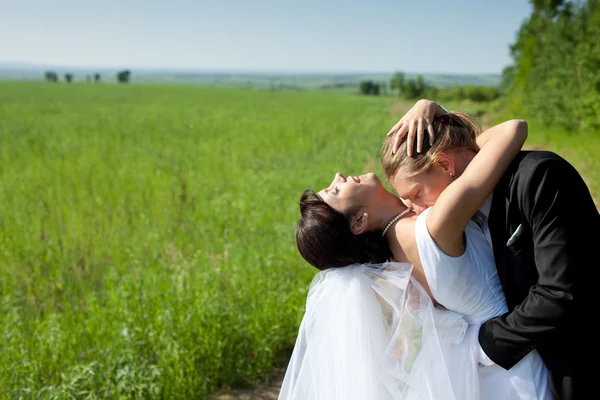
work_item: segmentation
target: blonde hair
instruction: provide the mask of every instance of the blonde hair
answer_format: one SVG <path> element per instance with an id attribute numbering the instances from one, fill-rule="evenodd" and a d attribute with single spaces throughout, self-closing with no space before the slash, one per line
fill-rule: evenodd
<path id="1" fill-rule="evenodd" d="M 383 143 L 380 152 L 380 157 L 384 172 L 388 180 L 392 179 L 401 168 L 409 177 L 429 172 L 437 160 L 440 153 L 450 150 L 470 150 L 477 151 L 476 138 L 480 131 L 479 127 L 475 119 L 464 113 L 456 112 L 436 116 L 433 121 L 433 127 L 436 138 L 434 144 L 430 147 L 426 137 L 423 146 L 422 153 L 417 153 L 415 149 L 412 156 L 407 155 L 407 141 L 405 136 L 396 154 L 392 154 L 392 149 L 394 142 L 394 136 L 387 137 Z"/>

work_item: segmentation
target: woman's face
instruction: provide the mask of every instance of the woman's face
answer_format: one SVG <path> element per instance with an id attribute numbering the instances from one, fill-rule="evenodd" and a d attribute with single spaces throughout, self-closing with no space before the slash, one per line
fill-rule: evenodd
<path id="1" fill-rule="evenodd" d="M 436 165 L 430 172 L 408 177 L 408 174 L 401 170 L 390 181 L 400 198 L 406 206 L 414 209 L 417 214 L 421 214 L 425 210 L 433 205 L 443 190 L 453 181 L 449 174 L 443 168 Z"/>
<path id="2" fill-rule="evenodd" d="M 377 200 L 383 193 L 387 192 L 378 177 L 374 174 L 370 173 L 356 177 L 352 176 L 346 177 L 338 172 L 335 176 L 330 186 L 320 191 L 318 194 L 326 203 L 340 213 L 345 214 L 351 210 L 359 208 L 363 211 L 367 211 L 377 204 Z"/>

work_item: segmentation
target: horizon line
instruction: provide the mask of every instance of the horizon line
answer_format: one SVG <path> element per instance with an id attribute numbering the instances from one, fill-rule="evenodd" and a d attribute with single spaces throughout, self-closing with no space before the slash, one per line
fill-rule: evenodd
<path id="1" fill-rule="evenodd" d="M 80 69 L 119 70 L 128 69 L 132 71 L 165 71 L 185 73 L 227 73 L 250 74 L 294 74 L 298 75 L 307 74 L 338 74 L 357 75 L 380 74 L 394 74 L 397 72 L 401 72 L 412 75 L 484 75 L 501 76 L 503 72 L 422 72 L 406 71 L 398 69 L 392 71 L 374 70 L 329 70 L 325 69 L 317 70 L 304 70 L 257 68 L 229 68 L 223 67 L 219 68 L 211 67 L 198 68 L 175 66 L 138 66 L 92 65 L 74 65 L 24 61 L 6 60 L 0 60 L 0 68 L 9 66 L 13 64 L 12 68 L 22 68 L 31 67 L 43 68 Z"/>

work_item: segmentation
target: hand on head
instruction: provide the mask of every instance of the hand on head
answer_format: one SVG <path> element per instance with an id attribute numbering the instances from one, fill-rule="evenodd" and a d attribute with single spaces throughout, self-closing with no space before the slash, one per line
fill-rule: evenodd
<path id="1" fill-rule="evenodd" d="M 427 108 L 415 105 L 387 134 L 380 151 L 380 157 L 386 177 L 398 195 L 407 206 L 412 206 L 418 214 L 433 205 L 442 191 L 455 179 L 460 175 L 469 160 L 463 156 L 465 152 L 473 153 L 477 148 L 475 140 L 478 134 L 479 130 L 474 120 L 466 114 L 460 113 L 447 113 L 433 116 L 429 123 L 429 114 L 425 115 L 422 110 Z M 424 140 L 425 136 L 422 132 L 425 126 L 431 136 L 435 132 L 437 136 L 431 146 Z M 416 137 L 416 153 L 412 151 L 414 146 Z"/>

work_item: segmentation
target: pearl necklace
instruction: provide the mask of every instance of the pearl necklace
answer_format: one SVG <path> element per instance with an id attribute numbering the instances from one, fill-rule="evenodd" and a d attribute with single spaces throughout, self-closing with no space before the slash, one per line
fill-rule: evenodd
<path id="1" fill-rule="evenodd" d="M 383 231 L 382 236 L 383 237 L 384 237 L 386 233 L 391 226 L 393 224 L 404 215 L 410 211 L 415 211 L 411 208 L 408 208 L 406 209 L 398 215 L 390 220 Z"/>

